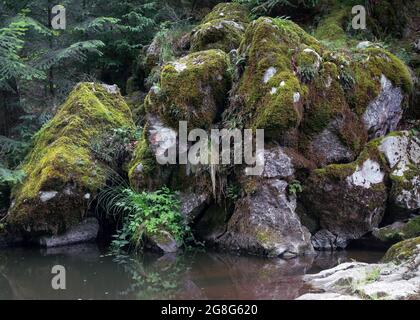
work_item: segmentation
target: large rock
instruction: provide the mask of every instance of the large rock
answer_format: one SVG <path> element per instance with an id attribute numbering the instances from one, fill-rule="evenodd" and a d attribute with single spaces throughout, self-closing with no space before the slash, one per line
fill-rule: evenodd
<path id="1" fill-rule="evenodd" d="M 266 163 L 262 179 L 250 179 L 246 182 L 248 191 L 247 196 L 236 202 L 235 211 L 228 224 L 226 233 L 218 240 L 218 244 L 227 249 L 262 255 L 277 256 L 287 258 L 312 253 L 313 249 L 310 243 L 310 232 L 302 226 L 296 211 L 296 196 L 288 192 L 288 182 L 284 180 L 293 177 L 294 171 L 290 158 L 278 147 L 265 152 Z"/>
<path id="2" fill-rule="evenodd" d="M 209 50 L 191 54 L 182 58 L 163 67 L 161 74 L 159 85 L 152 88 L 145 100 L 146 111 L 160 117 L 165 124 L 173 128 L 179 128 L 179 121 L 187 121 L 190 128 L 198 128 L 209 129 L 216 118 L 224 108 L 227 94 L 230 88 L 229 60 L 227 54 L 220 50 Z"/>
<path id="3" fill-rule="evenodd" d="M 246 31 L 244 40 L 239 50 L 239 56 L 243 57 L 246 63 L 242 77 L 234 94 L 243 105 L 240 109 L 238 118 L 242 119 L 243 125 L 260 129 L 265 129 L 265 137 L 279 138 L 289 131 L 297 128 L 302 119 L 303 101 L 307 93 L 307 87 L 299 81 L 298 75 L 294 71 L 291 64 L 292 54 L 290 49 L 300 47 L 309 48 L 315 52 L 319 52 L 320 48 L 317 41 L 291 21 L 282 19 L 260 18 L 251 23 Z"/>
<path id="4" fill-rule="evenodd" d="M 228 53 L 230 51 L 238 48 L 243 38 L 248 22 L 249 22 L 247 10 L 239 4 L 235 3 L 221 3 L 216 6 L 204 19 L 200 25 L 192 31 L 191 40 L 191 49 L 193 52 L 211 49 L 219 49 Z"/>
<path id="5" fill-rule="evenodd" d="M 350 262 L 341 264 L 334 268 L 326 270 L 314 275 L 307 275 L 303 278 L 310 286 L 317 290 L 322 291 L 322 293 L 308 294 L 299 297 L 298 300 L 321 300 L 328 298 L 335 300 L 372 299 L 397 300 L 405 300 L 418 299 L 420 286 L 420 249 L 419 238 L 415 238 L 396 245 L 389 250 L 383 263 L 375 264 L 370 264 L 355 262 Z"/>
<path id="6" fill-rule="evenodd" d="M 372 233 L 375 238 L 382 242 L 387 243 L 397 243 L 397 242 L 420 236 L 420 216 L 416 216 L 418 217 L 413 218 L 406 222 L 402 222 L 398 221 L 392 224 L 378 229 L 374 229 Z"/>
<path id="7" fill-rule="evenodd" d="M 378 155 L 372 150 L 376 150 L 376 144 L 371 143 L 354 163 L 339 165 L 332 165 L 313 171 L 305 186 L 302 198 L 304 204 L 310 214 L 318 218 L 322 229 L 328 230 L 314 236 L 314 246 L 319 249 L 344 248 L 349 240 L 357 239 L 377 227 L 382 220 L 384 215 L 387 201 L 387 190 L 385 180 L 385 166 Z"/>
<path id="8" fill-rule="evenodd" d="M 131 112 L 116 86 L 109 86 L 90 83 L 80 83 L 72 92 L 66 101 L 61 107 L 55 117 L 36 134 L 33 149 L 22 166 L 26 176 L 22 183 L 13 190 L 13 201 L 7 219 L 8 228 L 14 231 L 32 235 L 62 233 L 81 222 L 86 213 L 89 204 L 97 193 L 98 189 L 105 185 L 108 174 L 107 167 L 95 158 L 95 154 L 92 150 L 92 140 L 99 139 L 110 130 L 124 127 L 133 128 L 134 124 L 131 118 Z"/>
<path id="9" fill-rule="evenodd" d="M 391 82 L 383 75 L 381 75 L 381 90 L 378 97 L 373 100 L 368 106 L 363 116 L 363 120 L 371 138 L 381 137 L 392 131 L 396 130 L 399 123 L 403 115 L 403 107 L 402 109 L 403 94 L 401 88 L 393 86 Z"/>
<path id="10" fill-rule="evenodd" d="M 99 224 L 97 218 L 88 218 L 84 220 L 79 224 L 73 227 L 68 230 L 63 234 L 50 236 L 44 236 L 38 239 L 38 242 L 40 246 L 48 248 L 66 246 L 81 243 L 85 243 L 95 241 L 97 237 L 99 230 Z"/>
<path id="11" fill-rule="evenodd" d="M 391 134 L 383 139 L 380 144 L 379 149 L 384 155 L 387 161 L 391 171 L 390 176 L 392 182 L 391 197 L 391 202 L 394 211 L 401 212 L 414 212 L 420 209 L 420 138 L 419 133 L 403 131 Z"/>

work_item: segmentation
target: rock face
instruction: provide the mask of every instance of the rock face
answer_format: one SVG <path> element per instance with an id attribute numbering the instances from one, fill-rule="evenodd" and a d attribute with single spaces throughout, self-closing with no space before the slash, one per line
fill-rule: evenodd
<path id="1" fill-rule="evenodd" d="M 385 137 L 374 140 L 368 144 L 357 160 L 351 164 L 333 165 L 313 171 L 308 181 L 302 197 L 302 201 L 310 213 L 319 219 L 321 228 L 313 237 L 313 246 L 318 249 L 345 248 L 349 240 L 359 238 L 370 231 L 374 231 L 374 236 L 382 241 L 396 241 L 404 239 L 398 235 L 402 222 L 418 210 L 418 196 L 420 188 L 417 184 L 419 177 L 419 144 L 417 134 L 405 131 L 393 133 Z M 383 220 L 386 207 L 388 211 L 386 220 L 390 223 L 400 220 L 396 225 L 386 227 L 379 231 L 377 227 Z M 406 230 L 410 237 L 417 236 Z"/>
<path id="2" fill-rule="evenodd" d="M 316 234 L 314 238 L 314 246 L 319 249 L 323 246 L 327 249 L 337 247 L 342 248 L 346 246 L 348 240 L 359 238 L 379 225 L 384 215 L 387 197 L 387 191 L 384 178 L 385 174 L 381 165 L 376 159 L 370 159 L 367 152 L 354 163 L 343 165 L 331 165 L 313 172 L 307 183 L 303 196 L 303 200 L 308 210 L 319 219 L 321 227 L 329 231 Z"/>
<path id="3" fill-rule="evenodd" d="M 391 171 L 390 176 L 392 181 L 391 200 L 396 210 L 400 211 L 411 212 L 420 209 L 420 138 L 418 134 L 402 131 L 404 132 L 397 132 L 383 139 L 379 148 L 386 158 Z"/>
<path id="4" fill-rule="evenodd" d="M 213 11 L 206 16 L 203 21 L 197 28 L 192 31 L 191 40 L 191 49 L 193 52 L 211 49 L 219 49 L 228 53 L 230 51 L 238 48 L 244 36 L 248 21 L 248 13 L 246 9 L 237 3 L 222 3 L 214 7 Z"/>
<path id="5" fill-rule="evenodd" d="M 99 138 L 108 131 L 123 127 L 134 128 L 130 110 L 121 96 L 116 86 L 108 86 L 89 83 L 81 83 L 72 92 L 67 100 L 61 107 L 55 117 L 37 133 L 33 149 L 22 167 L 27 176 L 22 183 L 13 190 L 13 204 L 9 211 L 7 222 L 8 227 L 15 232 L 20 232 L 31 235 L 62 233 L 81 222 L 91 200 L 96 194 L 98 189 L 105 185 L 107 174 L 107 167 L 97 160 L 91 148 L 92 139 Z"/>
<path id="6" fill-rule="evenodd" d="M 312 253 L 313 249 L 310 243 L 310 232 L 300 224 L 300 220 L 296 212 L 296 197 L 288 193 L 288 182 L 281 179 L 293 178 L 294 170 L 290 158 L 280 149 L 273 149 L 265 152 L 266 163 L 263 178 L 258 181 L 248 181 L 247 184 L 253 184 L 253 189 L 247 196 L 236 203 L 235 211 L 228 224 L 226 233 L 218 241 L 219 245 L 230 250 L 236 250 L 250 253 L 284 257 L 285 258 Z"/>
<path id="7" fill-rule="evenodd" d="M 398 244 L 391 248 L 385 257 L 384 263 L 376 264 L 370 264 L 354 262 L 346 263 L 340 265 L 332 269 L 322 271 L 318 274 L 305 276 L 304 279 L 307 283 L 316 289 L 324 291 L 324 293 L 302 295 L 298 300 L 322 300 L 326 299 L 341 300 L 366 299 L 403 300 L 415 299 L 419 297 L 420 279 L 420 251 L 419 238 L 415 238 Z"/>
<path id="8" fill-rule="evenodd" d="M 41 247 L 51 248 L 52 247 L 57 247 L 76 244 L 79 243 L 85 243 L 95 241 L 97 237 L 99 229 L 99 224 L 97 218 L 88 218 L 84 220 L 77 226 L 71 228 L 63 234 L 51 236 L 44 236 L 38 239 L 38 242 Z"/>
<path id="9" fill-rule="evenodd" d="M 403 96 L 401 88 L 393 86 L 391 82 L 383 75 L 381 75 L 381 91 L 378 97 L 369 104 L 363 116 L 363 120 L 371 138 L 381 137 L 392 131 L 396 130 L 397 126 L 402 118 L 403 112 L 402 106 Z"/>

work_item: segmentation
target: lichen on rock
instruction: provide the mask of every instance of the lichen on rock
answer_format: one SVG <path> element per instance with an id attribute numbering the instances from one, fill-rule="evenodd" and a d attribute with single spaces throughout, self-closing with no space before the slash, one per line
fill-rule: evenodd
<path id="1" fill-rule="evenodd" d="M 99 188 L 105 185 L 106 179 L 109 173 L 106 166 L 96 159 L 91 148 L 91 142 L 110 130 L 122 127 L 134 127 L 131 116 L 131 111 L 120 94 L 117 87 L 90 83 L 80 83 L 75 88 L 53 119 L 44 126 L 35 136 L 33 149 L 23 164 L 22 169 L 26 174 L 24 181 L 13 190 L 14 204 L 10 209 L 7 221 L 9 227 L 17 231 L 33 234 L 42 233 L 58 234 L 79 223 L 85 214 L 91 197 L 95 196 Z"/>

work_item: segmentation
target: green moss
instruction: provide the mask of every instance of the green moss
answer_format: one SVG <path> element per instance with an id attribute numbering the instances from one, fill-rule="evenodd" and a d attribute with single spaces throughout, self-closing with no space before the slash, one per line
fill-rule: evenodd
<path id="1" fill-rule="evenodd" d="M 347 36 L 345 32 L 343 27 L 345 19 L 351 11 L 351 9 L 346 7 L 347 8 L 336 8 L 331 11 L 319 24 L 314 34 L 317 39 L 332 42 L 334 42 L 336 46 L 342 46 L 346 44 L 347 40 Z"/>
<path id="2" fill-rule="evenodd" d="M 308 99 L 309 102 L 302 128 L 305 133 L 310 135 L 319 133 L 328 126 L 331 120 L 345 111 L 347 106 L 346 100 L 343 89 L 337 79 L 339 75 L 336 64 L 329 62 L 323 64 L 319 75 L 310 87 Z"/>
<path id="3" fill-rule="evenodd" d="M 240 56 L 246 60 L 246 67 L 236 92 L 245 106 L 239 112 L 239 116 L 247 126 L 260 129 L 265 129 L 265 135 L 269 138 L 277 138 L 290 129 L 298 126 L 302 118 L 302 108 L 303 102 L 308 92 L 306 85 L 301 84 L 294 71 L 292 59 L 295 51 L 309 47 L 316 51 L 320 50 L 319 43 L 294 23 L 288 20 L 265 18 L 254 20 L 247 29 L 244 40 L 239 50 Z"/>
<path id="4" fill-rule="evenodd" d="M 212 11 L 204 18 L 202 23 L 206 23 L 212 21 L 220 19 L 230 20 L 232 21 L 246 23 L 249 21 L 248 12 L 245 7 L 237 3 L 220 3 L 214 7 Z"/>
<path id="5" fill-rule="evenodd" d="M 172 127 L 178 128 L 180 121 L 188 121 L 189 127 L 209 129 L 218 114 L 223 109 L 228 90 L 230 89 L 230 76 L 227 71 L 229 66 L 229 60 L 227 55 L 223 52 L 219 50 L 210 50 L 191 54 L 163 67 L 161 75 L 159 90 L 152 90 L 145 102 L 146 111 L 157 114 L 163 119 L 166 124 Z"/>
<path id="6" fill-rule="evenodd" d="M 136 147 L 134 153 L 133 158 L 129 166 L 129 174 L 128 174 L 131 185 L 135 186 L 135 187 L 140 189 L 140 184 L 143 184 L 147 176 L 152 176 L 156 169 L 157 164 L 155 155 L 154 154 L 150 147 L 146 135 L 147 130 L 148 132 L 147 124 L 146 124 L 141 138 Z M 141 170 L 139 170 L 139 166 L 141 166 Z"/>
<path id="7" fill-rule="evenodd" d="M 301 120 L 302 116 L 301 112 L 296 105 L 303 99 L 306 93 L 306 88 L 300 84 L 299 80 L 290 72 L 280 72 L 271 78 L 267 85 L 273 85 L 274 88 L 283 81 L 285 86 L 280 86 L 275 93 L 271 93 L 267 95 L 261 100 L 261 104 L 265 107 L 257 110 L 254 125 L 255 129 L 265 128 L 264 136 L 271 138 L 276 138 L 279 132 L 285 132 L 290 129 L 297 128 Z M 293 97 L 298 94 L 299 101 L 295 103 Z"/>
<path id="8" fill-rule="evenodd" d="M 395 262 L 400 263 L 405 261 L 411 258 L 416 250 L 418 245 L 420 245 L 420 237 L 419 237 L 411 239 L 407 240 L 406 240 L 396 244 L 389 249 L 385 255 L 383 259 L 384 262 Z"/>
<path id="9" fill-rule="evenodd" d="M 106 167 L 96 161 L 90 149 L 92 140 L 99 137 L 107 131 L 113 128 L 126 127 L 134 127 L 131 117 L 131 112 L 124 100 L 119 94 L 111 94 L 103 86 L 90 83 L 81 83 L 72 92 L 55 117 L 36 134 L 34 142 L 34 148 L 25 161 L 22 167 L 26 175 L 25 181 L 13 190 L 15 205 L 12 209 L 8 220 L 13 226 L 40 229 L 56 233 L 79 221 L 81 217 L 80 211 L 86 208 L 87 204 L 74 203 L 86 193 L 95 194 L 100 187 L 104 185 L 107 176 Z M 57 197 L 70 202 L 61 204 L 61 209 L 53 208 L 52 204 L 40 202 L 39 191 L 54 191 L 61 192 L 67 187 L 71 188 L 76 197 L 58 195 Z"/>
<path id="10" fill-rule="evenodd" d="M 401 88 L 407 94 L 411 93 L 413 85 L 410 74 L 407 67 L 396 57 L 390 53 L 380 48 L 369 48 L 362 51 L 355 56 L 351 64 L 351 68 L 354 72 L 355 86 L 353 91 L 349 97 L 352 104 L 356 112 L 360 115 L 364 112 L 369 103 L 379 95 L 381 88 L 381 76 L 383 75 L 391 81 L 393 85 Z"/>
<path id="11" fill-rule="evenodd" d="M 216 6 L 211 13 L 206 16 L 201 24 L 192 32 L 191 43 L 191 52 L 195 52 L 212 49 L 219 49 L 223 51 L 228 52 L 239 47 L 244 35 L 246 27 L 249 22 L 248 13 L 246 9 L 240 5 L 235 3 L 223 3 Z"/>
<path id="12" fill-rule="evenodd" d="M 238 48 L 243 38 L 245 31 L 245 26 L 222 19 L 214 20 L 201 25 L 193 31 L 191 42 L 191 52 L 194 52 L 212 49 L 219 49 L 228 53 L 230 51 Z"/>

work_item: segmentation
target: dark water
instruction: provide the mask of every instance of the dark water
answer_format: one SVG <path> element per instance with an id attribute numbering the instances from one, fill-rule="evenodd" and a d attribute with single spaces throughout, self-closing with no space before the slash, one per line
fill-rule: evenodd
<path id="1" fill-rule="evenodd" d="M 333 267 L 339 263 L 353 259 L 366 262 L 377 262 L 384 253 L 355 251 L 330 254 L 320 254 L 314 257 L 304 257 L 287 261 L 279 259 L 268 259 L 230 255 L 229 254 L 196 252 L 179 255 L 153 255 L 137 256 L 126 259 L 117 259 L 103 254 L 97 246 L 92 244 L 65 248 L 43 250 L 19 248 L 0 250 L 0 299 L 293 299 L 310 290 L 302 281 L 303 274 L 319 272 L 324 269 Z M 53 265 L 63 265 L 66 270 L 66 290 L 53 290 L 50 282 L 54 276 L 51 272 Z"/>

